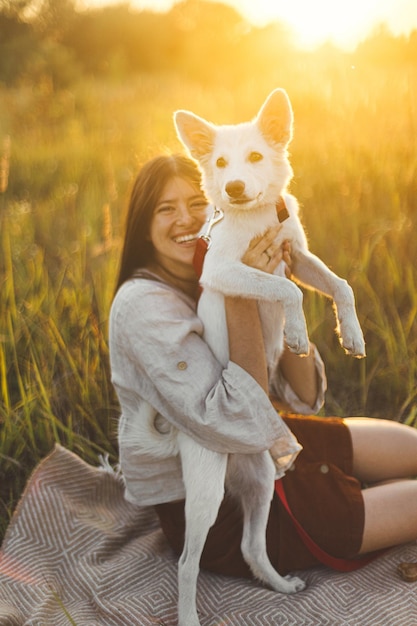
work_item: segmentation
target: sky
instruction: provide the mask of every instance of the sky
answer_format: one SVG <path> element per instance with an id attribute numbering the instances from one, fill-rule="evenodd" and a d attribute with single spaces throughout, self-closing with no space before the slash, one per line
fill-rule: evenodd
<path id="1" fill-rule="evenodd" d="M 303 47 L 310 48 L 330 40 L 343 49 L 353 49 L 359 41 L 367 37 L 375 26 L 385 23 L 394 35 L 404 34 L 408 35 L 410 31 L 417 28 L 417 0 L 216 0 L 234 7 L 250 22 L 256 26 L 263 26 L 272 21 L 284 21 L 291 27 L 299 44 Z M 168 11 L 176 0 L 130 0 L 130 5 L 135 8 L 157 11 Z M 83 5 L 93 7 L 109 4 L 116 4 L 122 0 L 84 0 Z"/>

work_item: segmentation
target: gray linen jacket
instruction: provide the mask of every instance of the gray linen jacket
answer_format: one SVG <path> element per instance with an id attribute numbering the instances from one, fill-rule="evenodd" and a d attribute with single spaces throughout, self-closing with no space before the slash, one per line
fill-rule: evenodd
<path id="1" fill-rule="evenodd" d="M 273 443 L 280 439 L 283 456 L 293 456 L 299 449 L 298 443 L 270 402 L 263 390 L 247 372 L 231 361 L 225 369 L 216 359 L 203 338 L 203 326 L 196 314 L 196 303 L 185 294 L 160 280 L 149 272 L 141 271 L 140 277 L 131 279 L 121 286 L 111 306 L 109 329 L 109 341 L 112 378 L 120 403 L 119 438 L 120 465 L 126 488 L 126 499 L 141 506 L 177 500 L 185 497 L 182 475 L 175 434 L 179 428 L 205 447 L 221 453 L 256 453 L 270 448 Z M 317 352 L 316 361 L 322 389 L 315 408 L 303 405 L 279 374 L 279 367 L 272 378 L 274 395 L 286 400 L 297 412 L 308 413 L 318 409 L 322 403 L 326 384 L 323 365 Z"/>

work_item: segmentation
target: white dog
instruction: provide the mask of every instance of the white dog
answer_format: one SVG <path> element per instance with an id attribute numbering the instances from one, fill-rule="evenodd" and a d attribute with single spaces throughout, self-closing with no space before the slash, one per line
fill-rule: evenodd
<path id="1" fill-rule="evenodd" d="M 223 212 L 223 218 L 210 230 L 211 245 L 205 258 L 201 280 L 203 292 L 199 302 L 198 313 L 204 323 L 206 340 L 219 360 L 226 366 L 229 358 L 224 302 L 225 295 L 250 297 L 259 300 L 268 364 L 272 366 L 282 351 L 285 340 L 290 349 L 299 354 L 308 354 L 309 343 L 302 306 L 302 291 L 279 271 L 274 275 L 242 264 L 241 259 L 253 237 L 277 223 L 277 203 L 284 199 L 289 216 L 284 222 L 278 236 L 280 243 L 286 239 L 291 241 L 293 275 L 297 281 L 333 299 L 341 344 L 348 353 L 361 358 L 365 353 L 363 335 L 356 315 L 353 292 L 348 284 L 328 269 L 325 264 L 309 251 L 304 231 L 299 219 L 297 201 L 285 191 L 293 172 L 287 157 L 287 147 L 292 135 L 292 109 L 286 93 L 278 89 L 270 94 L 254 121 L 236 125 L 216 126 L 187 111 L 176 111 L 174 118 L 179 138 L 199 164 L 202 171 L 204 189 L 210 201 Z M 215 520 L 224 494 L 224 485 L 241 500 L 244 517 L 242 552 L 255 576 L 275 590 L 290 594 L 304 588 L 304 582 L 297 578 L 280 576 L 271 565 L 266 552 L 265 533 L 274 486 L 275 466 L 268 452 L 256 455 L 224 455 L 203 448 L 183 433 L 177 433 L 177 441 L 182 463 L 186 497 L 186 532 L 184 549 L 179 562 L 179 626 L 199 626 L 196 605 L 196 589 L 200 558 L 209 529 Z"/>

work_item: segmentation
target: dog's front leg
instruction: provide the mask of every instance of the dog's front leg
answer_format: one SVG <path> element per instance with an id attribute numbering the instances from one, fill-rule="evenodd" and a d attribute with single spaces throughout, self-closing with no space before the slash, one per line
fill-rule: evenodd
<path id="1" fill-rule="evenodd" d="M 184 548 L 179 560 L 178 571 L 178 626 L 200 626 L 197 610 L 196 601 L 197 582 L 200 560 L 209 529 L 215 522 L 224 494 L 224 485 L 228 456 L 205 449 L 183 433 L 178 433 L 178 440 L 186 493 L 185 516 L 185 522 L 186 526 Z"/>
<path id="2" fill-rule="evenodd" d="M 333 272 L 316 256 L 310 252 L 298 251 L 293 254 L 293 261 L 292 270 L 294 277 L 306 287 L 315 289 L 333 300 L 337 324 L 336 330 L 342 346 L 348 354 L 360 358 L 365 356 L 365 344 L 362 331 L 357 316 L 353 291 L 348 283 Z"/>
<path id="3" fill-rule="evenodd" d="M 209 262 L 205 261 L 203 272 L 201 279 L 203 287 L 207 286 L 214 291 L 218 291 L 226 296 L 233 296 L 244 297 L 273 302 L 280 302 L 284 310 L 285 324 L 284 334 L 286 343 L 290 350 L 298 354 L 308 354 L 309 348 L 309 342 L 306 324 L 302 306 L 303 296 L 302 291 L 292 282 L 285 278 L 273 275 L 246 265 L 238 261 L 220 259 L 214 262 L 210 258 Z"/>

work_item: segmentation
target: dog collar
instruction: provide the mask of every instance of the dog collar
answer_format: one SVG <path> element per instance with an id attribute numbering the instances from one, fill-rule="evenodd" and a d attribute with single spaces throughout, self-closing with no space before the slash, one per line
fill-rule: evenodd
<path id="1" fill-rule="evenodd" d="M 280 196 L 276 204 L 276 210 L 278 219 L 281 224 L 284 221 L 289 217 L 289 213 L 286 206 L 285 202 L 282 196 Z"/>

